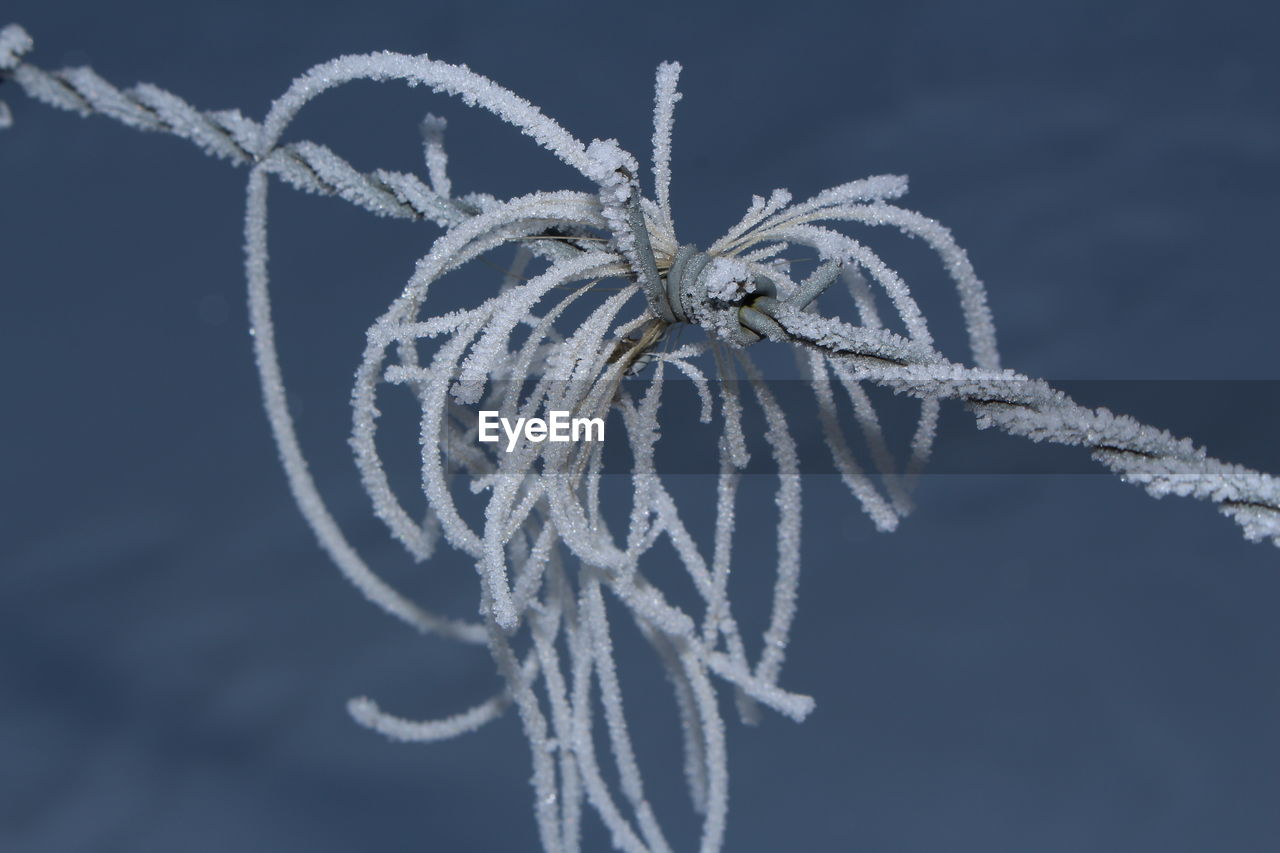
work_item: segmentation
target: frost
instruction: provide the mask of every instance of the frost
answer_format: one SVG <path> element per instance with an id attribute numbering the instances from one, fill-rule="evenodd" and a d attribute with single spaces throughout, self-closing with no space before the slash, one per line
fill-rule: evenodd
<path id="1" fill-rule="evenodd" d="M 703 273 L 706 297 L 711 300 L 729 303 L 735 303 L 756 290 L 748 264 L 742 260 L 721 257 L 713 259 Z"/>
<path id="2" fill-rule="evenodd" d="M 9 24 L 0 29 L 0 71 L 11 71 L 17 68 L 25 54 L 31 51 L 33 47 L 33 41 L 23 28 L 15 24 Z"/>
<path id="3" fill-rule="evenodd" d="M 424 142 L 424 157 L 432 190 L 436 194 L 447 199 L 451 194 L 451 184 L 447 175 L 447 156 L 444 145 L 444 132 L 447 124 L 444 118 L 428 113 L 419 126 Z"/>
<path id="4" fill-rule="evenodd" d="M 786 189 L 753 198 L 744 216 L 704 253 L 678 242 L 671 209 L 671 143 L 680 65 L 661 64 L 654 89 L 653 200 L 641 196 L 638 161 L 612 139 L 583 144 L 521 97 L 462 66 L 392 52 L 343 57 L 317 66 L 294 81 L 260 124 L 234 111 L 202 112 L 171 93 L 145 83 L 122 91 L 86 68 L 46 72 L 24 61 L 33 44 L 20 27 L 0 29 L 0 70 L 30 96 L 53 106 L 187 139 L 209 155 L 250 168 L 244 231 L 253 341 L 265 408 L 293 497 L 326 553 L 366 598 L 426 635 L 487 646 L 505 686 L 486 701 L 439 720 L 416 721 L 387 713 L 366 697 L 348 703 L 355 721 L 394 740 L 428 742 L 470 733 L 514 706 L 532 751 L 535 820 L 546 851 L 578 851 L 585 812 L 597 814 L 618 850 L 670 851 L 647 796 L 614 655 L 610 607 L 620 608 L 652 648 L 671 683 L 681 726 L 689 799 L 703 818 L 700 849 L 712 853 L 722 847 L 728 806 L 728 758 L 718 689 L 732 690 L 741 719 L 752 723 L 767 708 L 800 722 L 813 710 L 815 700 L 782 687 L 783 664 L 798 604 L 803 503 L 798 451 L 790 423 L 816 415 L 842 481 L 879 530 L 894 530 L 911 509 L 912 480 L 931 456 L 941 399 L 959 399 L 984 427 L 1035 440 L 1082 447 L 1107 468 L 1158 497 L 1171 494 L 1211 501 L 1252 539 L 1280 543 L 1280 480 L 1214 459 L 1190 442 L 1103 409 L 1084 408 L 1044 383 L 1002 368 L 985 290 L 950 232 L 934 220 L 890 203 L 907 192 L 906 178 L 888 175 L 847 182 L 794 205 Z M 445 230 L 418 261 L 405 287 L 370 325 L 351 391 L 351 449 L 374 514 L 413 558 L 426 562 L 442 542 L 468 556 L 480 580 L 476 622 L 452 620 L 423 609 L 382 579 L 346 537 L 310 473 L 290 410 L 274 330 L 268 271 L 268 190 L 271 176 L 296 189 L 340 198 L 378 216 L 434 222 Z M 443 120 L 429 115 L 421 124 L 426 175 L 358 169 L 323 144 L 283 141 L 294 118 L 317 96 L 354 80 L 404 80 L 491 112 L 568 164 L 589 186 L 503 200 L 480 194 L 455 196 L 447 171 Z M 774 499 L 773 530 L 771 615 L 761 637 L 743 637 L 730 592 L 742 475 L 748 463 L 747 410 L 763 413 Z M 619 514 L 605 511 L 602 453 L 595 444 L 520 443 L 509 453 L 476 441 L 475 403 L 524 418 L 551 408 L 607 418 L 632 458 L 629 502 Z M 698 419 L 719 431 L 711 542 L 700 542 L 655 462 L 661 441 L 679 440 L 680 428 L 662 408 L 671 370 L 691 380 L 699 399 Z M 939 352 L 908 284 L 870 247 L 835 229 L 841 223 L 900 230 L 933 251 L 955 287 L 973 366 Z M 380 399 L 406 394 L 418 408 L 418 470 L 425 516 L 394 491 L 379 444 Z M 814 391 L 813 411 L 785 412 L 745 348 L 763 334 L 795 348 Z M 872 382 L 921 401 L 903 475 L 865 386 Z M 455 273 L 515 244 L 515 261 L 463 307 L 443 314 L 427 298 Z M 839 276 L 849 285 L 855 322 L 819 313 L 824 291 Z M 816 251 L 819 267 L 799 284 L 778 255 L 790 244 Z M 672 349 L 674 319 L 701 325 L 706 337 Z M 856 431 L 883 486 L 856 460 L 850 438 Z M 663 586 L 676 568 L 695 594 L 669 595 Z M 671 566 L 651 554 L 660 543 L 676 554 Z M 595 750 L 606 742 L 613 767 L 605 768 Z M 648 381 L 623 381 L 650 368 Z"/>
<path id="5" fill-rule="evenodd" d="M 672 133 L 675 105 L 683 97 L 676 89 L 681 68 L 680 63 L 664 62 L 658 67 L 655 97 L 653 147 L 653 169 L 656 199 L 667 228 L 674 230 L 674 223 L 670 203 L 671 155 Z"/>

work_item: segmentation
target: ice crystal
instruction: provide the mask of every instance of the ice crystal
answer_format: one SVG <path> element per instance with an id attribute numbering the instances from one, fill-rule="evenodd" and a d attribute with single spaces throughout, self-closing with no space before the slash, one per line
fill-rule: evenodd
<path id="1" fill-rule="evenodd" d="M 530 745 L 536 822 L 546 851 L 577 851 L 586 810 L 596 813 L 620 851 L 671 850 L 647 798 L 627 719 L 606 597 L 633 619 L 667 673 L 681 720 L 690 800 L 703 819 L 700 848 L 709 853 L 722 847 L 728 806 L 727 746 L 717 689 L 730 687 L 742 719 L 753 722 L 766 707 L 800 722 L 812 711 L 814 700 L 784 687 L 783 666 L 798 599 L 803 508 L 798 450 L 788 419 L 816 416 L 836 469 L 876 528 L 893 531 L 910 509 L 912 480 L 930 456 L 941 399 L 960 399 L 985 426 L 1034 440 L 1084 446 L 1103 464 L 1154 495 L 1177 494 L 1212 501 L 1253 539 L 1280 542 L 1280 485 L 1269 476 L 1214 460 L 1189 442 L 1107 411 L 1081 407 L 1045 383 L 1002 369 L 985 292 L 964 251 L 940 223 L 894 204 L 908 189 L 905 177 L 886 175 L 851 181 L 794 204 L 786 189 L 753 198 L 743 218 L 702 254 L 678 243 L 671 208 L 671 146 L 679 64 L 659 66 L 654 103 L 653 199 L 642 197 L 638 160 L 612 139 L 583 144 L 528 101 L 462 66 L 390 53 L 340 57 L 299 76 L 259 123 L 234 112 L 203 112 L 153 85 L 119 90 L 86 67 L 49 73 L 23 60 L 33 44 L 19 27 L 0 29 L 0 70 L 33 98 L 51 105 L 189 139 L 207 153 L 250 168 L 244 231 L 251 325 L 264 403 L 292 494 L 325 551 L 368 600 L 422 632 L 488 647 L 505 686 L 497 695 L 441 720 L 414 721 L 389 713 L 366 697 L 348 704 L 355 721 L 397 741 L 435 741 L 477 730 L 514 706 Z M 446 229 L 417 264 L 404 290 L 370 326 L 353 387 L 351 449 L 375 514 L 415 560 L 428 560 L 441 540 L 474 562 L 481 587 L 477 621 L 452 620 L 424 609 L 383 580 L 347 539 L 312 478 L 291 417 L 274 332 L 268 270 L 268 189 L 271 175 L 298 189 L 336 196 L 380 216 L 430 221 Z M 281 141 L 302 108 L 327 90 L 359 79 L 406 81 L 490 110 L 577 171 L 589 187 L 501 200 L 482 195 L 455 196 L 447 172 L 443 120 L 430 115 L 421 123 L 427 178 L 385 171 L 361 172 L 321 144 Z M 745 412 L 760 412 L 775 479 L 773 589 L 769 621 L 757 643 L 744 638 L 729 594 L 742 474 L 750 459 Z M 698 420 L 718 430 L 714 528 L 710 542 L 698 541 L 656 464 L 659 443 L 675 432 L 662 416 L 664 393 L 672 370 L 691 380 L 699 399 Z M 831 226 L 841 223 L 897 229 L 930 248 L 952 280 L 968 333 L 971 367 L 937 352 L 928 324 L 905 281 L 868 246 Z M 476 405 L 515 419 L 554 409 L 611 419 L 632 459 L 630 504 L 612 508 L 602 497 L 603 460 L 599 445 L 517 441 L 509 448 L 477 442 Z M 378 442 L 381 394 L 410 394 L 420 410 L 420 479 L 429 514 L 412 513 L 392 487 Z M 764 335 L 795 347 L 815 398 L 813 412 L 785 411 L 744 346 Z M 468 307 L 441 315 L 429 305 L 428 293 L 450 274 L 513 243 L 521 248 L 506 275 Z M 865 386 L 870 382 L 921 400 L 906 467 L 897 464 Z M 651 570 L 658 545 L 669 546 L 697 595 L 698 610 L 679 606 Z M 849 286 L 857 322 L 818 314 L 811 305 L 839 277 Z M 661 352 L 673 310 L 705 331 L 703 338 Z M 821 264 L 799 283 L 779 255 L 790 244 L 814 250 Z M 598 706 L 613 766 L 608 772 L 595 750 Z M 852 430 L 868 448 L 873 472 L 856 461 Z M 483 512 L 468 512 L 463 498 L 484 493 Z M 610 296 L 596 286 L 606 278 L 622 282 Z M 676 257 L 700 261 L 677 276 Z M 645 382 L 623 381 L 651 365 Z"/>

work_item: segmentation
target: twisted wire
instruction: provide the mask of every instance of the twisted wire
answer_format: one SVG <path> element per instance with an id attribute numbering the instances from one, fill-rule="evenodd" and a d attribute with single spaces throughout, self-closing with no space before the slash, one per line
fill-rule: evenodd
<path id="1" fill-rule="evenodd" d="M 432 221 L 446 228 L 479 212 L 481 202 L 478 197 L 449 198 L 436 192 L 412 174 L 380 170 L 361 172 L 326 146 L 306 141 L 285 144 L 268 151 L 261 150 L 262 126 L 237 110 L 201 111 L 175 94 L 146 83 L 121 90 L 85 66 L 48 71 L 23 60 L 34 44 L 17 24 L 0 29 L 0 75 L 15 82 L 29 97 L 51 106 L 84 116 L 103 115 L 136 129 L 171 134 L 192 142 L 207 153 L 241 166 L 262 162 L 268 170 L 295 188 L 314 194 L 337 196 L 381 217 Z"/>
<path id="2" fill-rule="evenodd" d="M 942 396 L 961 400 L 975 413 L 980 429 L 994 426 L 1011 435 L 1090 449 L 1092 457 L 1126 481 L 1143 487 L 1155 497 L 1173 494 L 1209 501 L 1239 525 L 1250 542 L 1268 539 L 1280 547 L 1280 478 L 1213 458 L 1191 441 L 1145 425 L 1130 417 L 1083 406 L 1047 383 L 1012 371 L 985 371 L 950 362 L 937 352 L 884 330 L 874 330 L 806 313 L 790 305 L 777 304 L 762 309 L 781 327 L 788 342 L 801 344 L 853 362 L 865 371 L 865 378 L 918 398 Z"/>

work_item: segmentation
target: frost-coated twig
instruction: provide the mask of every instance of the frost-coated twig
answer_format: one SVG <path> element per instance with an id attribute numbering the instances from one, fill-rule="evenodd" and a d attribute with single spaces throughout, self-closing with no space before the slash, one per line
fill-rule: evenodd
<path id="1" fill-rule="evenodd" d="M 342 57 L 315 67 L 294 82 L 259 123 L 233 111 L 204 112 L 152 85 L 119 90 L 86 68 L 47 72 L 25 61 L 31 38 L 13 25 L 0 29 L 0 74 L 37 100 L 84 115 L 106 115 L 134 128 L 175 134 L 250 171 L 245 220 L 246 266 L 255 349 L 265 408 L 292 494 L 325 551 L 367 599 L 426 634 L 487 646 L 504 686 L 489 699 L 438 720 L 418 721 L 391 714 L 363 696 L 347 706 L 358 723 L 398 741 L 430 742 L 474 731 L 514 705 L 531 749 L 535 822 L 546 851 L 580 851 L 584 814 L 594 811 L 619 851 L 663 853 L 672 849 L 647 798 L 611 637 L 616 609 L 632 620 L 653 648 L 673 688 L 681 725 L 690 802 L 703 819 L 699 850 L 714 853 L 724 845 L 729 798 L 727 744 L 717 685 L 727 684 L 746 723 L 768 708 L 802 722 L 815 702 L 780 685 L 798 600 L 802 514 L 801 475 L 789 419 L 808 415 L 783 410 L 744 348 L 765 338 L 794 347 L 810 380 L 824 437 L 844 483 L 879 530 L 894 530 L 910 508 L 911 479 L 930 456 L 941 399 L 961 399 L 985 426 L 1025 438 L 1086 447 L 1102 464 L 1156 496 L 1178 494 L 1210 501 L 1241 526 L 1247 539 L 1280 541 L 1280 480 L 1212 459 L 1189 442 L 1102 409 L 1084 408 L 1042 382 L 1002 369 L 984 287 L 948 229 L 895 203 L 908 189 L 905 177 L 885 175 L 851 181 L 795 204 L 786 189 L 754 197 L 743 218 L 705 251 L 678 241 L 671 208 L 671 145 L 679 65 L 661 64 L 654 91 L 653 199 L 641 192 L 638 160 L 613 140 L 579 141 L 530 103 L 465 67 L 394 53 Z M 446 229 L 416 265 L 406 286 L 369 328 L 353 386 L 351 450 L 375 514 L 414 559 L 425 562 L 442 540 L 477 567 L 479 620 L 467 623 L 433 614 L 392 588 L 348 541 L 311 475 L 287 401 L 269 297 L 268 192 L 271 174 L 295 188 L 341 198 L 377 215 L 434 222 Z M 354 80 L 404 80 L 490 111 L 546 148 L 586 180 L 590 191 L 541 192 L 503 201 L 486 195 L 453 196 L 442 119 L 430 115 L 420 124 L 427 178 L 382 170 L 362 172 L 319 143 L 282 141 L 299 110 L 324 92 Z M 770 620 L 759 638 L 747 637 L 735 618 L 730 592 L 739 497 L 749 459 L 744 413 L 752 406 L 762 412 L 775 467 L 776 547 Z M 669 369 L 690 379 L 700 398 L 699 420 L 719 427 L 713 538 L 699 543 L 655 462 L 658 442 L 681 432 L 661 411 Z M 513 420 L 553 409 L 614 419 L 633 461 L 629 503 L 606 513 L 599 446 L 519 441 L 508 450 L 478 442 L 477 404 Z M 940 353 L 910 287 L 873 249 L 835 224 L 898 229 L 931 249 L 952 281 L 969 337 L 969 367 Z M 379 442 L 380 394 L 409 394 L 419 407 L 420 482 L 428 513 L 413 513 L 392 486 Z M 458 269 L 512 244 L 520 247 L 506 275 L 469 307 L 441 315 L 428 309 L 428 294 Z M 905 476 L 901 478 L 864 383 L 879 384 L 922 401 Z M 665 541 L 696 593 L 692 610 L 672 602 L 649 553 Z M 837 279 L 848 283 L 858 323 L 816 314 L 821 296 Z M 820 257 L 816 270 L 798 282 L 779 258 L 788 245 L 806 246 Z M 882 486 L 856 461 L 846 427 L 851 419 L 867 445 Z M 702 327 L 707 338 L 659 352 L 676 323 Z M 616 771 L 607 774 L 596 754 L 596 708 Z M 466 492 L 485 495 L 480 511 L 469 509 Z M 617 292 L 598 298 L 609 278 L 622 280 Z M 651 367 L 647 382 L 623 382 Z M 838 390 L 852 407 L 845 418 Z"/>

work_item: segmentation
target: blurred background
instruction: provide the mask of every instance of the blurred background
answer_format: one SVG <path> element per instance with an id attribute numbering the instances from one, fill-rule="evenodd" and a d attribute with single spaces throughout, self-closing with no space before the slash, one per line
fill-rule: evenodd
<path id="1" fill-rule="evenodd" d="M 189 144 L 46 108 L 1 85 L 16 125 L 0 136 L 0 356 L 5 364 L 0 479 L 0 849 L 16 851 L 536 850 L 527 749 L 514 715 L 462 740 L 427 746 L 396 746 L 350 722 L 346 698 L 366 694 L 405 717 L 450 714 L 490 694 L 498 684 L 487 653 L 424 640 L 365 603 L 322 555 L 288 495 L 260 406 L 242 295 L 241 211 L 245 172 L 204 157 Z M 868 173 L 909 173 L 908 206 L 950 225 L 988 286 L 1007 366 L 1048 380 L 1208 381 L 1228 389 L 1229 410 L 1175 390 L 1158 410 L 1131 412 L 1193 439 L 1220 416 L 1274 438 L 1280 359 L 1275 241 L 1280 195 L 1280 14 L 1261 2 L 853 3 L 209 3 L 8 1 L 0 17 L 29 29 L 41 67 L 87 64 L 116 85 L 151 81 L 206 109 L 236 107 L 257 118 L 303 69 L 339 54 L 389 49 L 467 64 L 528 98 L 582 139 L 611 137 L 648 159 L 653 69 L 664 58 L 684 63 L 674 149 L 673 205 L 682 240 L 706 244 L 739 218 L 751 195 L 786 186 L 799 198 Z M 1246 541 L 1207 505 L 1157 500 L 1106 475 L 945 475 L 922 480 L 916 513 L 893 534 L 877 534 L 833 476 L 809 476 L 800 610 L 783 686 L 816 696 L 819 709 L 801 726 L 771 716 L 755 729 L 730 722 L 730 851 L 1273 851 L 1280 848 L 1280 620 L 1280 553 Z M 416 567 L 395 550 L 368 509 L 346 447 L 349 385 L 368 323 L 394 298 L 437 232 L 432 225 L 379 221 L 340 202 L 273 190 L 273 282 L 286 376 L 315 473 L 349 535 L 418 599 L 463 616 L 475 612 L 474 572 L 452 553 Z M 491 117 L 425 91 L 361 83 L 326 96 L 305 112 L 291 135 L 326 143 L 360 167 L 422 171 L 417 123 L 427 110 L 446 116 L 454 189 L 507 196 L 536 189 L 589 189 L 573 172 Z M 652 798 L 678 849 L 694 849 L 697 825 L 684 802 L 673 702 L 647 652 L 623 634 L 621 671 Z M 746 532 L 737 569 L 744 620 L 761 619 L 770 589 L 770 529 Z M 942 281 L 917 281 L 903 265 L 944 350 L 960 357 L 961 325 Z M 586 850 L 607 849 L 605 834 L 592 824 Z M 1085 401 L 1130 411 L 1129 399 Z M 1222 446 L 1214 455 L 1260 466 Z"/>

